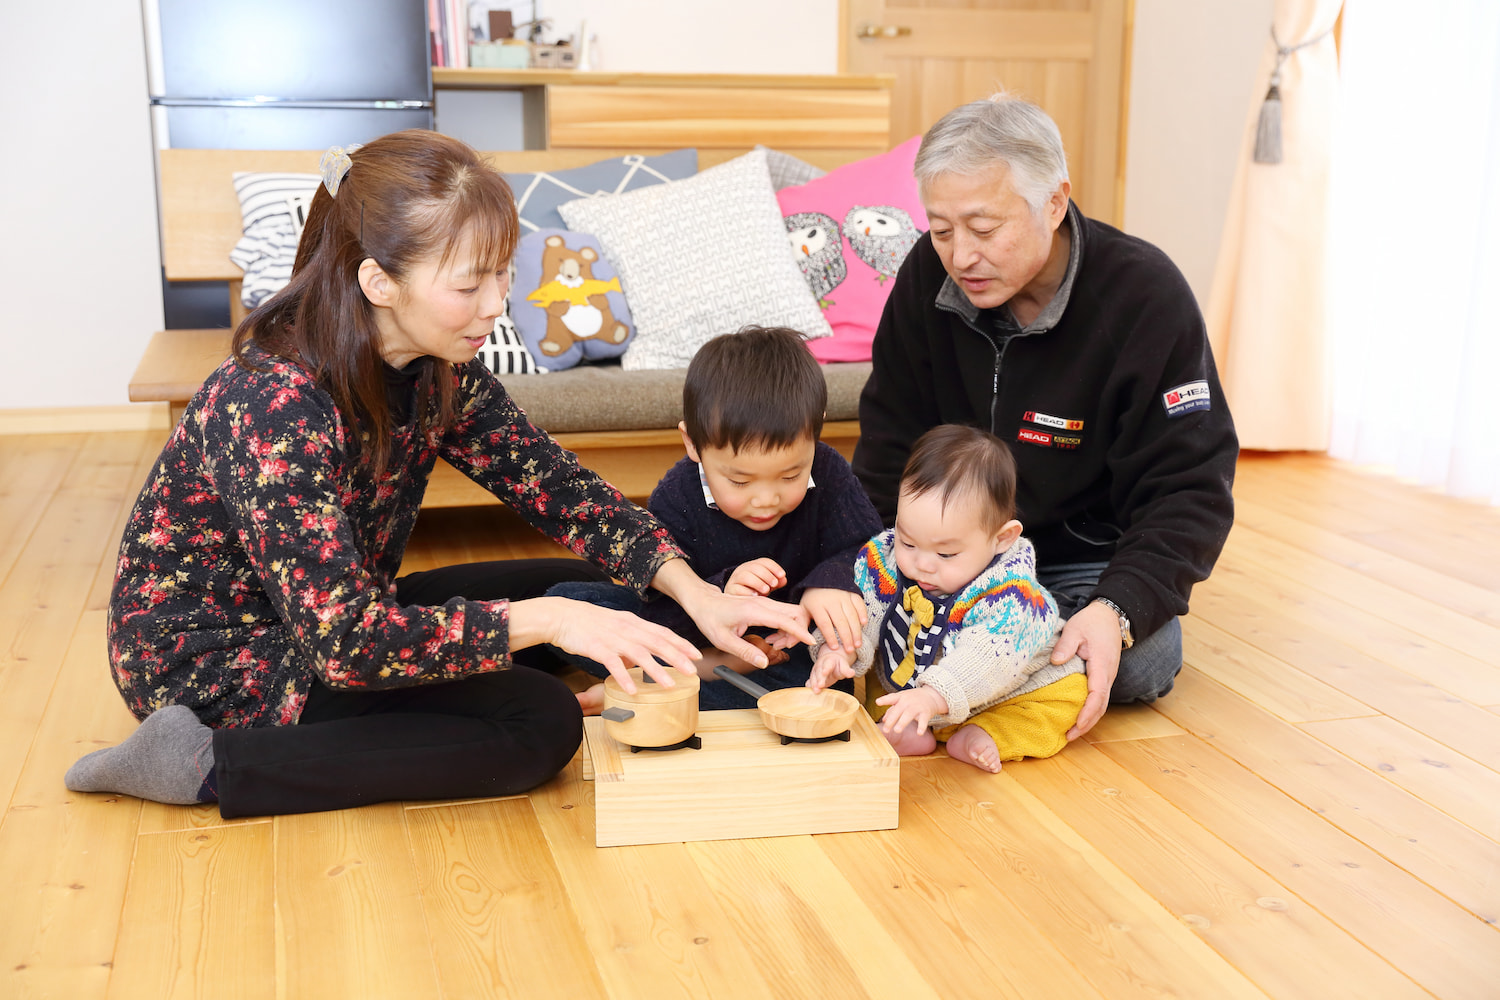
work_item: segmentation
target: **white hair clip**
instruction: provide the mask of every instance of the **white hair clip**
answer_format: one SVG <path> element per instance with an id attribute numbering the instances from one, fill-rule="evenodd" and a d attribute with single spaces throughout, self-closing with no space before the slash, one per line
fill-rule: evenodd
<path id="1" fill-rule="evenodd" d="M 351 154 L 363 145 L 355 143 L 347 147 L 332 146 L 324 153 L 320 161 L 319 170 L 323 184 L 332 197 L 336 197 L 339 186 L 352 165 Z"/>

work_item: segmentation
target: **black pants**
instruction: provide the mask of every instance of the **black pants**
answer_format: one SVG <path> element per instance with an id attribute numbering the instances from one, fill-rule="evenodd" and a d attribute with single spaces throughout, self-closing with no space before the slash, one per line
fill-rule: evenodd
<path id="1" fill-rule="evenodd" d="M 564 683 L 546 671 L 556 666 L 555 654 L 541 647 L 520 651 L 514 668 L 443 683 L 379 691 L 334 690 L 315 680 L 298 725 L 251 729 L 218 729 L 214 735 L 215 769 L 223 817 L 303 813 L 345 808 L 385 801 L 484 797 L 517 794 L 545 782 L 568 764 L 582 740 L 582 720 L 577 700 Z M 456 595 L 476 600 L 536 598 L 557 582 L 607 578 L 592 566 L 579 560 L 541 559 L 464 564 L 408 575 L 397 580 L 397 598 L 406 605 L 440 605 Z"/>

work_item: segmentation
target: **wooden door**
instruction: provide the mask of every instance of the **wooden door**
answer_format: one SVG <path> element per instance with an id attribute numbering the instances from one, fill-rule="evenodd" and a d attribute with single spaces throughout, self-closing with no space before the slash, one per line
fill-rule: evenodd
<path id="1" fill-rule="evenodd" d="M 840 70 L 855 73 L 894 73 L 897 78 L 892 97 L 892 143 L 923 132 L 952 107 L 1003 90 L 1016 92 L 1044 108 L 1058 123 L 1068 157 L 1074 198 L 1086 214 L 1118 225 L 1123 212 L 1124 112 L 1128 90 L 1128 43 L 1133 0 L 841 0 Z"/>

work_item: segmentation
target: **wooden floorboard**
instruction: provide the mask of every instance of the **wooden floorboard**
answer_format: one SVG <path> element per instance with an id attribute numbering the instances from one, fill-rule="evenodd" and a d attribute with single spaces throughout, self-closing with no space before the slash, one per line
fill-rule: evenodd
<path id="1" fill-rule="evenodd" d="M 939 998 L 1496 998 L 1500 968 L 1500 513 L 1314 455 L 1244 455 L 1236 488 L 1239 520 L 1214 577 L 1196 590 L 1183 630 L 1186 667 L 1173 693 L 1155 705 L 1115 710 L 1086 738 L 1050 760 L 1012 763 L 994 777 L 936 755 L 902 762 L 900 826 L 888 831 L 596 849 L 593 788 L 580 759 L 531 795 L 470 802 L 394 803 L 320 815 L 223 821 L 215 806 L 177 807 L 65 791 L 60 776 L 81 753 L 122 739 L 135 725 L 110 681 L 104 646 L 105 611 L 120 532 L 165 435 L 148 432 L 0 437 L 0 895 L 0 996 L 126 1000 L 167 997 L 632 998 Z M 511 514 L 496 507 L 423 512 L 406 554 L 406 571 L 472 560 L 568 555 Z"/>
<path id="2" fill-rule="evenodd" d="M 1184 697 L 1161 701 L 1161 710 L 1185 729 L 1213 746 L 1329 823 L 1362 842 L 1492 924 L 1500 917 L 1500 865 L 1486 872 L 1482 861 L 1493 857 L 1500 846 L 1401 788 L 1380 774 L 1369 771 L 1308 734 L 1269 715 L 1187 667 L 1177 681 Z"/>

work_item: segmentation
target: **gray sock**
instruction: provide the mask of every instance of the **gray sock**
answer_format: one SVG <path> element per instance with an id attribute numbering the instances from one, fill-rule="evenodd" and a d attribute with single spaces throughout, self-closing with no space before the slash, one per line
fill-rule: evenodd
<path id="1" fill-rule="evenodd" d="M 155 711 L 122 744 L 93 752 L 78 760 L 65 774 L 65 786 L 72 791 L 121 793 L 153 801 L 172 804 L 195 804 L 204 780 L 213 766 L 212 729 L 199 721 L 191 709 L 182 705 L 173 705 Z"/>

